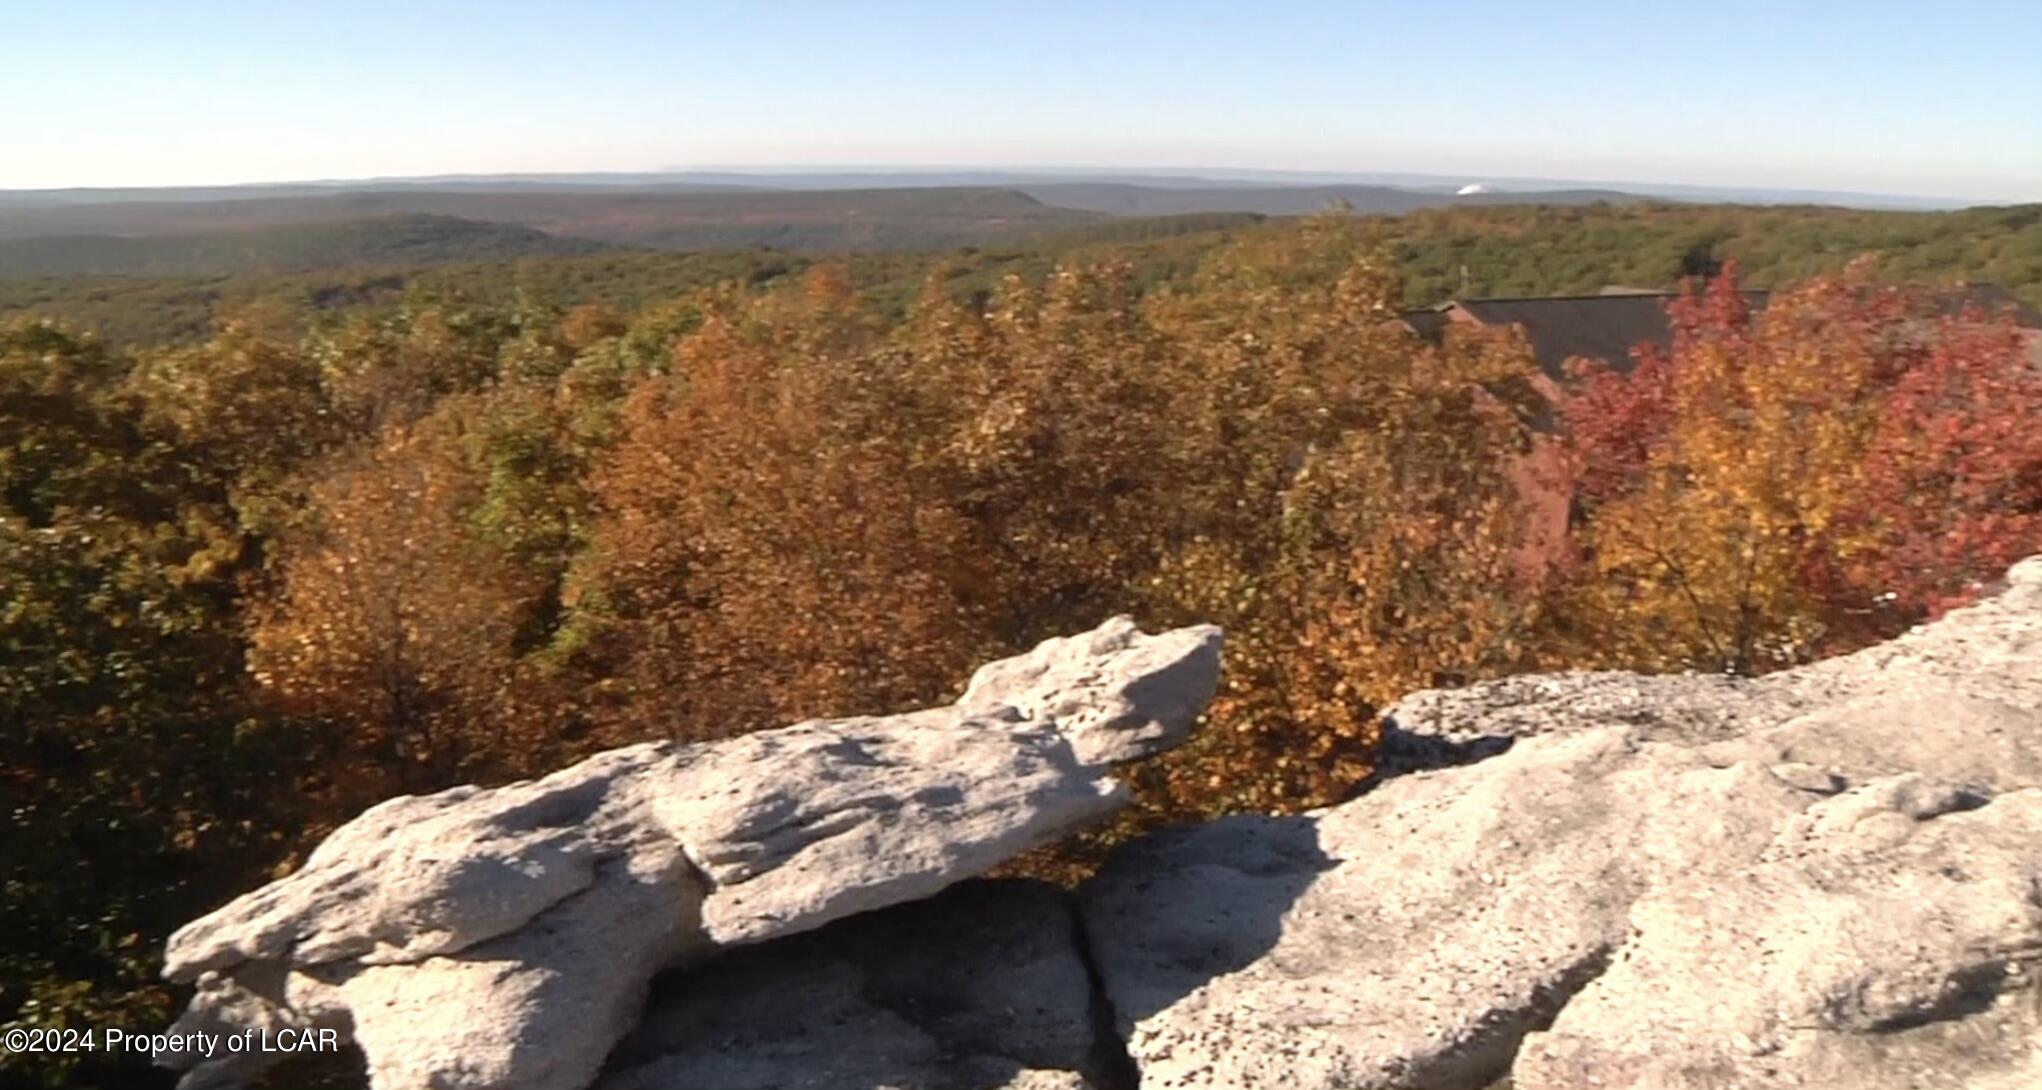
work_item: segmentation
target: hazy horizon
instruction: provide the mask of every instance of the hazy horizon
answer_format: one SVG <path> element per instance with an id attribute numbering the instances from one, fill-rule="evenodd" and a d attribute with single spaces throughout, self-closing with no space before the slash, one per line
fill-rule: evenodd
<path id="1" fill-rule="evenodd" d="M 1376 187 L 1414 191 L 1450 191 L 1473 183 L 1489 193 L 1541 193 L 1605 189 L 1660 199 L 1764 203 L 1829 203 L 1868 208 L 1950 209 L 2033 202 L 1854 190 L 1779 188 L 1750 185 L 1696 185 L 1674 180 L 1531 177 L 1432 174 L 1404 171 L 1300 171 L 1251 167 L 1030 165 L 980 164 L 687 164 L 632 171 L 474 172 L 336 177 L 301 177 L 153 186 L 0 187 L 0 194 L 65 194 L 295 190 L 330 187 L 337 191 L 359 191 L 386 186 L 428 188 L 435 185 L 613 186 L 619 190 L 695 185 L 798 190 L 928 187 L 1004 186 L 1066 182 L 1116 182 L 1133 185 L 1204 188 L 1325 187 Z"/>
<path id="2" fill-rule="evenodd" d="M 1633 184 L 1885 194 L 1977 202 L 2042 201 L 2042 142 L 2022 138 L 2042 111 L 2042 71 L 2030 54 L 2042 35 L 2042 5 L 1974 0 L 1928 11 L 1894 0 L 1846 6 L 1723 4 L 1704 12 L 1596 2 L 1536 13 L 1494 0 L 1435 6 L 1295 0 L 1246 10 L 1223 4 L 1036 5 L 1024 12 L 880 2 L 866 5 L 607 2 L 567 9 L 535 2 L 402 4 L 373 0 L 341 10 L 217 1 L 169 8 L 127 0 L 59 4 L 34 0 L 10 11 L 11 61 L 0 81 L 12 109 L 0 116 L 0 188 L 155 187 L 472 174 L 651 172 L 755 163 L 811 172 L 882 163 L 887 169 L 1048 170 L 1098 162 L 1123 170 L 1278 171 L 1513 179 L 1606 179 Z"/>

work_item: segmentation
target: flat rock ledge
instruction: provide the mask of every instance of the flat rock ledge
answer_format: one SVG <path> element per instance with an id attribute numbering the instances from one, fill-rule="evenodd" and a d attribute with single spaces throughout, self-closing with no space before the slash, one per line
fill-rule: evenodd
<path id="1" fill-rule="evenodd" d="M 594 1082 L 613 1047 L 639 1020 L 654 973 L 729 950 L 814 930 L 859 913 L 924 898 L 1124 805 L 1110 764 L 1153 754 L 1182 740 L 1217 687 L 1221 633 L 1208 625 L 1145 636 L 1125 617 L 981 668 L 957 704 L 895 716 L 817 720 L 709 744 L 647 744 L 606 752 L 537 781 L 386 800 L 334 832 L 298 871 L 180 929 L 168 943 L 166 976 L 197 987 L 173 1033 L 333 1027 L 362 1048 L 376 1090 L 577 1090 Z M 212 1057 L 166 1053 L 157 1062 L 184 1071 L 183 1089 L 238 1085 L 260 1073 L 265 1054 Z M 1070 1054 L 1054 1032 L 1037 1048 L 1013 1048 L 986 1063 Z M 1044 968 L 1041 978 L 1074 995 L 1068 966 Z M 753 1085 L 716 1075 L 702 1086 Z"/>
<path id="2" fill-rule="evenodd" d="M 1864 652 L 1755 680 L 1591 674 L 1530 677 L 1409 697 L 1392 711 L 1384 747 L 1394 773 L 1367 794 L 1335 808 L 1294 818 L 1234 818 L 1129 845 L 1079 894 L 1092 954 L 1142 1089 L 1429 1090 L 1632 1088 L 1643 1090 L 1954 1088 L 1997 1090 L 2042 1086 L 2042 557 L 2015 566 L 1998 596 Z"/>

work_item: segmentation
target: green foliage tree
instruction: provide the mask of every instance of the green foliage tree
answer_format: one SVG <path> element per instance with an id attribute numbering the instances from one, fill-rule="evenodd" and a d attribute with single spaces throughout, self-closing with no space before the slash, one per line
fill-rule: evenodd
<path id="1" fill-rule="evenodd" d="M 6 821 L 0 824 L 0 1022 L 77 1028 L 161 1024 L 171 996 L 154 975 L 161 939 L 171 927 L 254 877 L 289 841 L 296 805 L 276 782 L 302 752 L 283 725 L 263 722 L 240 697 L 240 653 L 227 560 L 238 551 L 191 460 L 147 430 L 144 404 L 128 389 L 126 367 L 94 342 L 45 324 L 0 329 L 0 612 L 0 777 Z M 136 1061 L 98 1054 L 34 1060 L 49 1082 L 110 1079 Z"/>

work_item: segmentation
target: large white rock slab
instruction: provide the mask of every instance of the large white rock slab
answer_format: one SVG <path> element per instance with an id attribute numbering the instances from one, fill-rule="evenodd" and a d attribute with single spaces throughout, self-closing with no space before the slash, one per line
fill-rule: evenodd
<path id="1" fill-rule="evenodd" d="M 1386 740 L 1392 774 L 1365 796 L 1302 818 L 1242 818 L 1158 836 L 1126 848 L 1080 895 L 1104 984 L 1146 1089 L 1476 1090 L 1509 1075 L 1519 1090 L 2039 1085 L 2035 960 L 2042 955 L 2042 843 L 2034 813 L 2042 780 L 2042 559 L 2016 566 L 1999 596 L 1862 653 L 1757 680 L 1599 673 L 1530 677 L 1411 697 L 1394 709 Z"/>
<path id="2" fill-rule="evenodd" d="M 1220 634 L 1209 625 L 1145 636 L 1123 617 L 982 670 L 959 704 L 897 716 L 817 720 L 712 744 L 635 746 L 602 754 L 543 779 L 489 789 L 470 787 L 380 803 L 334 833 L 297 873 L 245 896 L 176 932 L 168 946 L 166 976 L 199 985 L 177 1032 L 310 1025 L 342 1029 L 364 1050 L 376 1088 L 551 1090 L 588 1086 L 614 1043 L 633 1023 L 653 973 L 721 949 L 804 932 L 856 913 L 928 896 L 1115 809 L 1126 799 L 1107 762 L 1142 756 L 1180 741 L 1217 686 Z M 165 1055 L 158 1061 L 186 1071 L 184 1087 L 231 1085 L 250 1076 L 259 1060 Z"/>
<path id="3" fill-rule="evenodd" d="M 1706 1090 L 1746 1088 L 2013 1090 L 2042 1084 L 2042 859 L 2042 790 L 2022 789 L 1986 801 L 1957 786 L 1912 773 L 1870 781 L 1792 818 L 1755 864 L 1718 880 L 1667 882 L 1631 907 L 1632 934 L 1606 973 L 1563 1008 L 1550 1031 L 1530 1036 L 1513 1069 L 1518 1090 L 1564 1090 L 1592 1086 Z"/>
<path id="4" fill-rule="evenodd" d="M 1766 844 L 1774 827 L 1801 807 L 1803 791 L 1755 766 L 1718 770 L 1690 752 L 1645 751 L 1620 727 L 1522 742 L 1508 753 L 1471 769 L 1410 776 L 1336 810 L 1299 818 L 1239 818 L 1156 839 L 1117 858 L 1082 896 L 1098 962 L 1145 1087 L 1328 1090 L 1484 1086 L 1506 1068 L 1519 1040 L 1597 973 L 1626 938 L 1630 904 L 1672 873 L 1734 869 Z"/>

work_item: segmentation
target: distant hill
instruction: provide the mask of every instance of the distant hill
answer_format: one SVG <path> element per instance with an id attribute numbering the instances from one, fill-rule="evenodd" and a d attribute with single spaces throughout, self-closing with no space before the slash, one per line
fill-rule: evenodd
<path id="1" fill-rule="evenodd" d="M 656 175 L 536 175 L 532 176 L 448 177 L 444 178 L 166 187 L 83 187 L 52 189 L 0 190 L 0 209 L 54 208 L 71 206 L 144 203 L 196 203 L 302 197 L 328 197 L 391 191 L 460 193 L 515 192 L 605 193 L 626 189 L 648 189 L 668 193 L 754 191 L 761 186 L 664 179 Z"/>
<path id="2" fill-rule="evenodd" d="M 1094 175 L 984 171 L 868 173 L 845 171 L 778 174 L 721 173 L 450 177 L 159 189 L 0 191 L 0 276 L 111 274 L 151 276 L 233 275 L 288 270 L 413 266 L 534 254 L 587 253 L 602 246 L 689 252 L 761 248 L 814 254 L 910 252 L 1013 246 L 1048 237 L 1066 238 L 1115 222 L 1207 216 L 1284 216 L 1314 213 L 1340 202 L 1367 216 L 1497 208 L 1674 207 L 1667 199 L 1604 187 L 1455 189 L 1419 184 L 1334 180 L 1308 184 L 1299 178 L 1225 180 L 1171 173 Z M 1162 235 L 1182 233 L 1182 224 L 1161 228 Z"/>
<path id="3" fill-rule="evenodd" d="M 617 244 L 688 250 L 762 246 L 802 250 L 893 250 L 946 248 L 1027 235 L 1088 222 L 1100 213 L 1050 206 L 1010 188 L 943 188 L 818 191 L 800 192 L 542 188 L 516 191 L 394 188 L 309 195 L 248 197 L 226 200 L 126 200 L 106 203 L 0 207 L 0 240 L 68 236 L 159 237 L 346 221 L 389 216 L 435 216 L 520 225 L 549 234 Z"/>
<path id="4" fill-rule="evenodd" d="M 1169 179 L 1129 181 L 1037 181 L 1014 185 L 889 186 L 861 189 L 762 189 L 729 184 L 637 185 L 560 182 L 458 181 L 359 188 L 306 186 L 107 191 L 87 190 L 0 192 L 0 239 L 75 235 L 156 236 L 404 215 L 434 215 L 524 225 L 555 234 L 675 250 L 766 244 L 783 248 L 868 250 L 941 248 L 1083 222 L 1083 215 L 1152 216 L 1213 213 L 1306 214 L 1343 199 L 1360 212 L 1397 214 L 1423 208 L 1500 204 L 1628 203 L 1646 198 L 1612 190 L 1498 191 L 1460 197 L 1445 191 L 1361 184 L 1295 186 L 1191 184 Z"/>
<path id="5" fill-rule="evenodd" d="M 200 276 L 373 266 L 400 267 L 528 255 L 587 253 L 607 246 L 693 252 L 755 248 L 814 253 L 921 251 L 1004 245 L 1101 227 L 1113 220 L 1305 214 L 1343 200 L 1362 213 L 1400 214 L 1425 208 L 1524 203 L 1570 205 L 1635 203 L 1643 198 L 1612 191 L 1497 192 L 1471 196 L 1377 185 L 1218 185 L 1196 179 L 1144 178 L 1121 181 L 1036 181 L 1025 186 L 889 186 L 860 189 L 750 189 L 721 176 L 668 185 L 629 175 L 630 181 L 453 178 L 356 186 L 316 182 L 270 187 L 204 187 L 157 190 L 65 190 L 0 192 L 0 277 L 87 275 Z"/>
<path id="6" fill-rule="evenodd" d="M 947 185 L 998 186 L 1032 191 L 1035 186 L 1071 183 L 1106 183 L 1161 188 L 1310 188 L 1332 186 L 1362 186 L 1450 194 L 1476 182 L 1520 202 L 1547 202 L 1544 195 L 1578 191 L 1593 191 L 1688 202 L 1717 203 L 1815 205 L 1884 210 L 1948 210 L 2002 202 L 1872 192 L 1687 184 L 1628 180 L 1435 174 L 1374 171 L 1312 171 L 1217 167 L 1201 168 L 1030 168 L 1024 169 L 910 168 L 877 166 L 816 171 L 812 169 L 701 170 L 680 168 L 652 175 L 587 174 L 549 177 L 585 182 L 609 179 L 658 180 L 663 184 L 734 185 L 773 189 L 815 189 Z"/>
<path id="7" fill-rule="evenodd" d="M 522 225 L 472 221 L 443 215 L 406 214 L 324 223 L 236 229 L 145 237 L 89 235 L 0 239 L 0 277 L 107 275 L 186 277 L 331 269 L 363 265 L 416 266 L 539 255 L 565 256 L 609 249 L 603 242 L 554 236 Z"/>
<path id="8" fill-rule="evenodd" d="M 1405 300 L 1415 306 L 1453 297 L 1590 293 L 1614 283 L 1670 288 L 1685 274 L 1734 257 L 1753 286 L 1770 286 L 1840 269 L 1861 253 L 1879 254 L 1882 277 L 1935 284 L 1962 281 L 2001 283 L 2032 305 L 2042 305 L 2042 205 L 1950 213 L 1900 213 L 1802 207 L 1761 208 L 1648 203 L 1621 205 L 1464 207 L 1365 218 L 1364 232 L 1401 274 Z M 82 276 L 0 277 L 0 321 L 27 314 L 64 318 L 123 343 L 190 341 L 206 335 L 216 315 L 258 299 L 280 300 L 314 314 L 382 306 L 415 295 L 503 304 L 530 298 L 564 306 L 599 299 L 629 313 L 726 280 L 759 283 L 798 273 L 822 256 L 746 248 L 682 253 L 620 248 L 582 255 L 529 254 L 439 264 L 401 261 L 280 273 L 252 271 L 215 276 Z M 877 252 L 855 256 L 846 265 L 863 293 L 889 314 L 903 312 L 935 273 L 962 299 L 990 291 L 1008 274 L 1037 279 L 1061 261 L 1108 261 L 1128 266 L 1143 287 L 1193 277 L 1209 252 L 1263 222 L 1254 214 L 1216 213 L 1173 217 L 1099 217 L 1019 239 L 938 252 Z"/>
<path id="9" fill-rule="evenodd" d="M 632 192 L 584 199 L 570 211 L 541 220 L 511 217 L 558 233 L 672 250 L 767 246 L 796 251 L 861 252 L 940 249 L 1011 241 L 1099 220 L 1099 213 L 1051 206 L 1016 190 L 991 188 L 905 188 L 895 189 L 731 193 L 672 196 Z M 506 210 L 515 210 L 514 200 L 505 199 Z"/>
<path id="10" fill-rule="evenodd" d="M 862 293 L 887 314 L 905 311 L 935 274 L 960 298 L 982 297 L 1009 274 L 1038 279 L 1060 262 L 1109 262 L 1129 268 L 1141 288 L 1195 277 L 1207 255 L 1233 238 L 1262 229 L 1263 215 L 1234 212 L 1142 217 L 1050 208 L 1024 195 L 978 190 L 901 191 L 900 205 L 876 199 L 830 204 L 839 194 L 767 194 L 796 201 L 735 204 L 763 214 L 750 223 L 731 217 L 694 224 L 653 202 L 659 217 L 615 226 L 633 238 L 697 239 L 698 249 L 677 252 L 548 236 L 532 225 L 426 221 L 422 238 L 405 233 L 403 218 L 386 217 L 373 233 L 353 235 L 357 221 L 254 229 L 236 237 L 66 240 L 52 258 L 50 240 L 0 242 L 0 321 L 25 315 L 63 318 L 124 343 L 189 341 L 206 335 L 216 316 L 255 300 L 279 300 L 312 315 L 379 307 L 416 295 L 506 304 L 531 298 L 563 306 L 599 299 L 630 313 L 714 283 L 772 281 L 834 257 L 827 244 L 803 250 L 759 248 L 758 240 L 800 235 L 842 245 L 928 217 L 966 242 L 922 250 L 896 245 L 854 254 L 845 264 Z M 1774 286 L 1840 270 L 1861 254 L 1876 254 L 1881 278 L 1932 284 L 1995 283 L 2042 307 L 2042 205 L 1935 212 L 1866 211 L 1826 207 L 1633 202 L 1566 205 L 1476 204 L 1362 217 L 1362 236 L 1399 274 L 1406 303 L 1420 305 L 1455 297 L 1593 293 L 1611 283 L 1663 288 L 1734 259 L 1754 287 Z M 120 275 L 53 274 L 55 270 L 116 268 L 160 270 Z M 698 243 L 719 234 L 744 240 L 722 250 Z M 995 227 L 1002 211 L 1017 208 L 1021 214 Z M 53 275 L 21 275 L 33 266 Z"/>
<path id="11" fill-rule="evenodd" d="M 1266 215 L 1296 215 L 1317 212 L 1336 202 L 1346 202 L 1358 213 L 1400 214 L 1418 209 L 1513 204 L 1580 205 L 1602 202 L 1616 204 L 1635 203 L 1649 198 L 1613 190 L 1495 191 L 1467 195 L 1378 185 L 1254 186 L 1167 187 L 1110 182 L 1032 183 L 1018 188 L 1048 205 L 1126 216 L 1175 215 L 1206 213 L 1254 213 Z"/>
<path id="12" fill-rule="evenodd" d="M 232 200 L 393 190 L 489 192 L 658 190 L 664 192 L 863 190 L 891 188 L 1006 188 L 1027 190 L 1044 184 L 1099 183 L 1161 188 L 1306 188 L 1353 185 L 1432 193 L 1453 193 L 1473 182 L 1516 197 L 1577 191 L 1619 192 L 1633 196 L 1708 203 L 1823 205 L 1869 209 L 1945 210 L 1998 202 L 1881 193 L 1585 179 L 1467 176 L 1375 171 L 1309 171 L 1242 168 L 908 167 L 872 166 L 707 169 L 679 167 L 659 171 L 446 175 L 157 188 L 83 188 L 0 191 L 0 208 L 149 201 Z"/>

